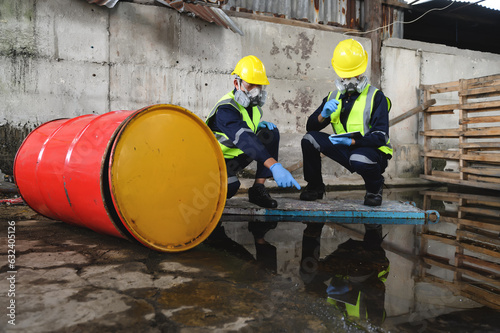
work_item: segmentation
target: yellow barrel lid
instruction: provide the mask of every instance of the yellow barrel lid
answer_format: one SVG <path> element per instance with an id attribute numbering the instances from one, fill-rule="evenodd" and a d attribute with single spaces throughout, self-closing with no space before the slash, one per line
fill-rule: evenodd
<path id="1" fill-rule="evenodd" d="M 227 178 L 225 162 L 219 145 L 210 129 L 198 116 L 179 106 L 159 104 L 147 107 L 134 113 L 124 122 L 112 148 L 109 165 L 109 179 L 113 204 L 122 223 L 137 240 L 148 247 L 165 252 L 179 252 L 195 247 L 207 238 L 218 223 L 224 208 L 227 192 Z"/>

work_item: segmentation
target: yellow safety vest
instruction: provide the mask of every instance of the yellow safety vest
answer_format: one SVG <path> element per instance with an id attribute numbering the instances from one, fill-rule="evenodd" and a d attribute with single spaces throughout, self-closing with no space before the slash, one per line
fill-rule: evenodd
<path id="1" fill-rule="evenodd" d="M 359 131 L 363 136 L 371 129 L 370 121 L 375 95 L 378 89 L 368 84 L 357 98 L 350 112 L 346 125 L 347 129 L 345 129 L 340 121 L 340 112 L 334 112 L 331 116 L 331 122 L 333 129 L 336 134 Z M 342 100 L 338 98 L 341 96 L 340 91 L 332 91 L 328 96 L 327 100 L 335 99 L 339 100 L 338 110 L 342 110 Z M 388 139 L 385 145 L 377 148 L 386 154 L 392 155 L 393 153 L 392 145 L 390 143 L 390 139 Z M 388 105 L 388 112 L 390 111 L 391 105 L 390 98 L 386 97 Z"/>
<path id="2" fill-rule="evenodd" d="M 239 111 L 243 119 L 251 130 L 255 133 L 257 132 L 259 122 L 262 116 L 262 109 L 258 106 L 254 106 L 252 110 L 252 119 L 246 109 L 235 101 L 233 90 L 222 97 L 213 108 L 211 112 L 206 121 L 206 124 L 208 124 L 211 118 L 214 117 L 220 106 L 229 104 Z M 222 151 L 225 159 L 231 159 L 244 153 L 243 151 L 236 147 L 236 145 L 229 139 L 225 133 L 219 132 L 214 131 L 213 133 L 218 141 Z"/>

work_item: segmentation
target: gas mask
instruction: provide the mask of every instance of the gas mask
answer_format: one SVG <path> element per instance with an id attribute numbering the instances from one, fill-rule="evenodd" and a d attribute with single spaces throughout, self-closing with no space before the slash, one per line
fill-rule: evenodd
<path id="1" fill-rule="evenodd" d="M 236 102 L 244 107 L 253 106 L 262 106 L 265 104 L 267 97 L 267 93 L 264 86 L 256 87 L 248 91 L 245 88 L 241 83 L 242 80 L 238 78 L 237 80 L 238 84 L 238 90 L 234 93 Z"/>
<path id="2" fill-rule="evenodd" d="M 365 88 L 368 82 L 367 77 L 365 76 L 359 76 L 361 77 L 357 77 L 337 79 L 335 82 L 335 84 L 337 88 L 341 94 L 344 94 L 345 92 L 350 93 L 356 92 L 361 93 Z"/>

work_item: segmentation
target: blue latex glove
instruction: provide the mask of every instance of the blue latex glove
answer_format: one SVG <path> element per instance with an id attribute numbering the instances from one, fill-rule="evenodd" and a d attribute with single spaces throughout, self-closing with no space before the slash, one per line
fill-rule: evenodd
<path id="1" fill-rule="evenodd" d="M 294 186 L 298 189 L 300 190 L 301 188 L 297 181 L 294 179 L 290 172 L 283 167 L 280 163 L 274 163 L 270 168 L 270 169 L 277 184 L 281 187 L 290 187 Z"/>
<path id="2" fill-rule="evenodd" d="M 265 121 L 261 121 L 258 126 L 258 128 L 263 128 L 267 127 L 270 130 L 272 130 L 276 128 L 276 125 L 273 123 Z"/>
<path id="3" fill-rule="evenodd" d="M 340 145 L 351 146 L 352 142 L 352 139 L 350 138 L 344 137 L 340 137 L 330 136 L 329 139 L 334 145 Z"/>
<path id="4" fill-rule="evenodd" d="M 334 99 L 331 100 L 327 102 L 326 102 L 321 113 L 321 115 L 323 118 L 327 118 L 331 116 L 337 109 L 339 102 L 338 100 Z"/>

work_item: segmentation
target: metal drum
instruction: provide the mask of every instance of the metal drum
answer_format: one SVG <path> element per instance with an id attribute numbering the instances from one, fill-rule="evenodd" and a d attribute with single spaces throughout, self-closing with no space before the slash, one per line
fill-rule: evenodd
<path id="1" fill-rule="evenodd" d="M 18 150 L 14 165 L 14 176 L 21 195 L 27 204 L 37 212 L 50 218 L 89 228 L 97 232 L 138 241 L 148 247 L 159 251 L 174 252 L 183 251 L 194 247 L 206 239 L 216 226 L 223 212 L 227 191 L 227 179 L 224 159 L 218 143 L 209 128 L 194 114 L 183 108 L 172 105 L 155 105 L 136 111 L 115 111 L 100 115 L 86 115 L 70 119 L 55 120 L 43 124 L 30 133 Z"/>

